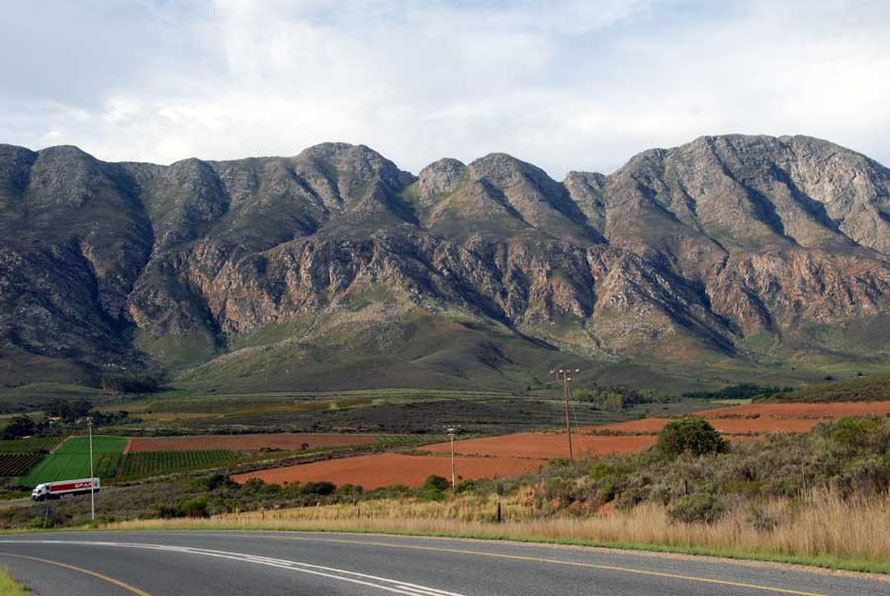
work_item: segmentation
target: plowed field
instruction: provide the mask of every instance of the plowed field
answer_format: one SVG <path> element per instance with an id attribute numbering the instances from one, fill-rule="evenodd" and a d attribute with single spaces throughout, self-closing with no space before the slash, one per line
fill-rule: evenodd
<path id="1" fill-rule="evenodd" d="M 884 416 L 890 414 L 890 401 L 872 402 L 796 403 L 754 403 L 698 412 L 693 414 L 708 419 L 715 428 L 722 433 L 733 434 L 804 433 L 820 422 L 837 418 L 847 415 L 873 415 Z M 629 433 L 656 433 L 671 419 L 663 418 L 650 418 L 582 429 L 588 431 L 597 431 L 608 430 Z"/>
<path id="2" fill-rule="evenodd" d="M 379 454 L 338 459 L 247 473 L 232 476 L 236 482 L 242 483 L 252 478 L 260 478 L 269 483 L 329 481 L 337 485 L 354 484 L 369 489 L 400 484 L 416 487 L 421 485 L 428 476 L 436 474 L 450 479 L 450 456 L 421 456 L 385 453 Z M 456 474 L 465 479 L 517 476 L 526 471 L 533 471 L 544 464 L 545 460 L 502 457 L 456 457 Z"/>
<path id="3" fill-rule="evenodd" d="M 788 418 L 804 418 L 833 419 L 848 415 L 855 415 L 859 416 L 872 414 L 880 416 L 890 414 L 890 401 L 872 401 L 870 402 L 842 402 L 820 403 L 755 403 L 710 410 L 699 413 L 706 418 L 713 418 L 736 417 L 742 415 L 753 415 L 757 414 L 763 417 Z"/>
<path id="4" fill-rule="evenodd" d="M 263 448 L 270 448 L 297 451 L 301 450 L 303 444 L 308 444 L 308 448 L 335 446 L 365 445 L 375 443 L 375 435 L 305 434 L 294 434 L 217 435 L 145 438 L 138 437 L 131 440 L 128 452 L 218 450 L 226 450 L 246 452 L 256 452 Z"/>
<path id="5" fill-rule="evenodd" d="M 693 414 L 705 418 L 730 441 L 749 442 L 773 433 L 804 433 L 820 422 L 848 415 L 861 415 L 872 414 L 881 416 L 890 414 L 890 401 L 874 402 L 820 403 L 757 403 L 703 411 Z M 655 435 L 671 418 L 650 418 L 607 425 L 582 428 L 573 439 L 575 456 L 579 457 L 636 451 L 655 443 Z M 456 452 L 461 454 L 545 458 L 567 457 L 568 448 L 565 433 L 521 433 L 517 434 L 456 441 Z M 450 449 L 449 443 L 440 443 L 421 448 L 426 451 L 446 454 Z M 602 431 L 626 433 L 621 435 L 591 434 Z"/>
<path id="6" fill-rule="evenodd" d="M 261 471 L 237 476 L 239 483 L 255 476 L 274 483 L 298 481 L 302 482 L 327 480 L 339 485 L 349 483 L 361 485 L 367 489 L 395 484 L 420 485 L 431 473 L 450 478 L 449 443 L 440 443 L 420 448 L 434 455 L 422 456 L 387 454 L 363 456 Z M 847 415 L 890 415 L 890 401 L 876 402 L 822 403 L 759 403 L 702 411 L 695 414 L 705 418 L 731 441 L 747 442 L 761 440 L 771 433 L 800 433 L 808 431 L 817 423 Z M 491 477 L 495 474 L 506 477 L 535 469 L 548 459 L 567 457 L 568 450 L 567 439 L 564 433 L 532 432 L 457 441 L 455 447 L 458 456 L 457 473 L 465 478 Z M 671 419 L 665 418 L 652 418 L 602 426 L 582 428 L 573 437 L 575 457 L 583 457 L 637 451 L 655 443 L 657 432 Z M 590 434 L 599 431 L 615 431 L 627 434 Z M 227 445 L 221 445 L 213 448 L 238 449 Z"/>
<path id="7" fill-rule="evenodd" d="M 456 453 L 465 454 L 515 457 L 548 458 L 568 457 L 568 447 L 567 438 L 564 433 L 521 433 L 511 435 L 456 441 L 455 445 Z M 612 453 L 623 453 L 637 451 L 656 442 L 654 435 L 605 436 L 573 435 L 573 451 L 576 457 L 605 455 Z M 450 453 L 450 443 L 440 443 L 420 448 L 426 451 L 437 453 Z"/>

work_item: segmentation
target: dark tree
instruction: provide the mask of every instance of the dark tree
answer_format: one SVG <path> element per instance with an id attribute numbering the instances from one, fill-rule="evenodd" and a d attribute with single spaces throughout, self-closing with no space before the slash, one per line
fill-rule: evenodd
<path id="1" fill-rule="evenodd" d="M 38 427 L 29 416 L 21 415 L 13 418 L 4 429 L 2 435 L 3 440 L 17 439 L 23 437 L 33 435 Z"/>

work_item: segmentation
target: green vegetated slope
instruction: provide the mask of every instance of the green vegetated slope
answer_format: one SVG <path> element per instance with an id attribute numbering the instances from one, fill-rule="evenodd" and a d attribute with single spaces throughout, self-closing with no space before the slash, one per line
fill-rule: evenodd
<path id="1" fill-rule="evenodd" d="M 873 401 L 890 400 L 890 374 L 879 374 L 840 381 L 805 387 L 794 391 L 777 393 L 772 395 L 755 398 L 759 401 L 828 402 L 859 401 Z"/>
<path id="2" fill-rule="evenodd" d="M 59 480 L 85 478 L 90 476 L 90 450 L 88 437 L 72 437 L 58 447 L 54 453 L 49 456 L 29 473 L 20 480 L 24 486 L 34 486 L 41 483 Z M 126 445 L 127 439 L 123 437 L 105 436 L 93 436 L 93 453 L 94 475 L 104 479 L 115 474 L 120 460 L 121 453 Z"/>

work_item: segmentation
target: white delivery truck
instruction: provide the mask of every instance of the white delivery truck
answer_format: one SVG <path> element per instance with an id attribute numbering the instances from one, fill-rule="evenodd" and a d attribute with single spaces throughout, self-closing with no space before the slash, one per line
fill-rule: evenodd
<path id="1" fill-rule="evenodd" d="M 86 478 L 88 479 L 66 480 L 40 484 L 33 489 L 31 497 L 33 501 L 42 501 L 48 499 L 58 499 L 65 495 L 74 495 L 91 493 L 91 489 L 98 493 L 100 489 L 100 482 L 99 478 Z"/>

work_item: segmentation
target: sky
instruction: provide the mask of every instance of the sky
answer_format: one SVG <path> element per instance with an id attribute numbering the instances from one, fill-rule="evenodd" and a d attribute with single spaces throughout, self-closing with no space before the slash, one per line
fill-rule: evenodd
<path id="1" fill-rule="evenodd" d="M 0 141 L 35 148 L 71 143 L 102 159 L 169 163 L 185 158 L 228 159 L 262 155 L 294 155 L 310 145 L 331 140 L 366 144 L 413 173 L 442 156 L 468 161 L 498 150 L 537 164 L 558 180 L 571 170 L 611 172 L 647 148 L 676 146 L 702 135 L 735 133 L 780 135 L 803 134 L 828 139 L 890 164 L 890 1 L 704 0 L 399 1 L 305 0 L 79 0 L 28 2 L 4 1 L 0 20 Z"/>

